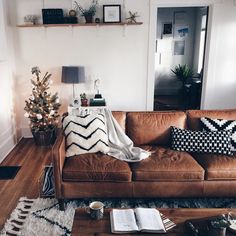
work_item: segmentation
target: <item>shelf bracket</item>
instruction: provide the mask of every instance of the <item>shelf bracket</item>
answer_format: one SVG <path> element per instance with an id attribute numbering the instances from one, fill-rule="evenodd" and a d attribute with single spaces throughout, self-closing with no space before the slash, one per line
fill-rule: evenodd
<path id="1" fill-rule="evenodd" d="M 47 27 L 44 27 L 44 34 L 46 40 L 47 38 Z"/>
<path id="2" fill-rule="evenodd" d="M 100 29 L 100 28 L 99 24 L 96 24 L 96 37 L 99 37 Z"/>
<path id="3" fill-rule="evenodd" d="M 127 24 L 124 24 L 123 27 L 123 37 L 126 37 L 127 29 Z"/>

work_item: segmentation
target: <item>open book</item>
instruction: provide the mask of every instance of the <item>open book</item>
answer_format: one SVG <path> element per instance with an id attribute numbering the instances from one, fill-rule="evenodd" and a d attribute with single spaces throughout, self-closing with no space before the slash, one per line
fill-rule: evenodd
<path id="1" fill-rule="evenodd" d="M 153 208 L 137 208 L 135 209 L 113 209 L 110 214 L 111 222 L 111 229 L 112 233 L 128 233 L 137 232 L 142 231 L 140 232 L 159 233 L 165 233 L 167 228 L 168 230 L 176 225 L 171 221 L 159 213 L 159 211 Z M 167 227 L 163 226 L 165 224 Z"/>

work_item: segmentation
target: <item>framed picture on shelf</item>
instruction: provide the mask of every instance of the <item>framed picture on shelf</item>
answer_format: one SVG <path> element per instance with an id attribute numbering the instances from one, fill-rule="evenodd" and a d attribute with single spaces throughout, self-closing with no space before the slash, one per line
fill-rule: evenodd
<path id="1" fill-rule="evenodd" d="M 103 5 L 103 22 L 106 23 L 120 23 L 121 21 L 121 5 Z"/>

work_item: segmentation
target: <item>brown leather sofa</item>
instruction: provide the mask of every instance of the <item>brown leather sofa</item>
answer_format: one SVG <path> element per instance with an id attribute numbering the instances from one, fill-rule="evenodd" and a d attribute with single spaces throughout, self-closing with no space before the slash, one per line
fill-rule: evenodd
<path id="1" fill-rule="evenodd" d="M 127 163 L 101 153 L 93 154 L 86 154 L 69 158 L 65 158 L 65 138 L 61 132 L 53 148 L 53 159 L 55 182 L 56 196 L 59 201 L 61 209 L 63 208 L 63 199 L 69 199 L 93 197 L 106 198 L 114 197 L 119 198 L 123 197 L 128 198 L 179 197 L 236 197 L 236 157 L 207 154 L 190 154 L 186 152 L 173 151 L 169 148 L 171 139 L 170 134 L 170 126 L 175 126 L 181 128 L 187 128 L 193 130 L 199 130 L 199 118 L 206 116 L 212 118 L 219 118 L 232 120 L 236 120 L 236 110 L 200 111 L 198 110 L 184 112 L 113 112 L 114 116 L 126 133 L 133 141 L 135 145 L 153 152 L 151 156 L 147 159 L 137 163 Z"/>

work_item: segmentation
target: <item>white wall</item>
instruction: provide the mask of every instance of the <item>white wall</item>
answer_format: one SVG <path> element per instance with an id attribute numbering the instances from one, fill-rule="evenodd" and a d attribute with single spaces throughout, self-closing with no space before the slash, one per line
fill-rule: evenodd
<path id="1" fill-rule="evenodd" d="M 206 109 L 213 109 L 236 108 L 236 75 L 235 70 L 236 62 L 236 58 L 235 54 L 236 50 L 236 45 L 235 41 L 236 37 L 236 3 L 232 4 L 231 5 L 231 1 L 226 1 L 225 0 L 226 4 L 218 4 L 214 5 L 212 19 L 213 22 L 211 36 L 210 34 L 211 42 L 209 48 L 210 52 L 209 61 L 205 67 L 207 67 L 206 75 L 208 79 L 205 86 L 205 96 L 203 99 L 203 107 Z"/>
<path id="2" fill-rule="evenodd" d="M 0 163 L 14 146 L 16 142 L 15 127 L 15 118 L 13 104 L 13 94 L 12 92 L 14 84 L 12 70 L 12 66 L 13 61 L 12 52 L 10 48 L 11 46 L 10 40 L 8 41 L 7 39 L 9 35 L 6 18 L 6 4 L 5 0 L 1 0 L 0 3 Z"/>
<path id="3" fill-rule="evenodd" d="M 138 0 L 126 0 L 126 9 L 138 12 L 140 16 L 138 20 L 143 22 L 143 25 L 137 26 L 131 26 L 126 28 L 121 26 L 93 27 L 75 27 L 72 29 L 68 27 L 58 28 L 30 28 L 24 29 L 20 28 L 16 29 L 17 67 L 17 85 L 21 103 L 19 105 L 20 109 L 21 123 L 20 125 L 23 129 L 23 134 L 28 136 L 28 120 L 23 117 L 24 100 L 29 97 L 31 90 L 30 81 L 31 75 L 30 71 L 32 66 L 38 65 L 44 73 L 48 71 L 53 74 L 54 84 L 52 91 L 59 91 L 59 95 L 63 104 L 62 110 L 66 110 L 72 95 L 72 85 L 61 84 L 61 67 L 64 65 L 80 65 L 85 66 L 87 80 L 86 84 L 77 85 L 78 95 L 82 92 L 90 93 L 94 93 L 93 84 L 96 74 L 101 80 L 101 92 L 106 99 L 109 106 L 112 110 L 145 110 L 146 104 L 146 89 L 148 42 L 148 33 L 149 5 L 148 1 Z M 23 23 L 23 17 L 28 14 L 32 13 L 40 15 L 41 1 L 35 0 L 16 0 L 15 24 Z M 66 0 L 58 2 L 57 0 L 45 1 L 45 7 L 61 7 L 67 10 L 71 5 L 71 1 Z M 108 3 L 111 1 L 99 1 L 99 4 Z M 84 1 L 80 1 L 82 5 Z"/>
<path id="4" fill-rule="evenodd" d="M 27 119 L 23 117 L 24 100 L 29 97 L 31 90 L 30 79 L 32 66 L 38 65 L 44 73 L 48 71 L 53 74 L 54 84 L 51 90 L 58 91 L 63 105 L 62 111 L 66 110 L 72 95 L 72 86 L 60 83 L 61 72 L 61 65 L 82 65 L 86 67 L 87 83 L 76 87 L 78 92 L 94 93 L 92 80 L 98 75 L 102 81 L 102 92 L 112 110 L 143 110 L 150 109 L 154 92 L 154 79 L 147 81 L 148 67 L 151 62 L 148 58 L 149 52 L 149 39 L 150 13 L 154 9 L 149 9 L 149 0 L 129 0 L 123 1 L 99 0 L 100 5 L 107 3 L 126 3 L 126 11 L 130 10 L 138 12 L 140 16 L 139 21 L 143 21 L 144 25 L 124 28 L 115 26 L 103 27 L 76 27 L 72 30 L 71 28 L 37 28 L 25 29 L 15 28 L 16 24 L 23 23 L 23 17 L 28 14 L 40 14 L 44 2 L 40 0 L 7 0 L 11 14 L 10 22 L 14 32 L 16 66 L 15 77 L 16 88 L 15 93 L 17 97 L 16 101 L 18 128 L 22 131 L 24 136 L 30 135 Z M 203 99 L 203 108 L 236 108 L 234 86 L 236 82 L 234 68 L 236 64 L 236 58 L 234 54 L 235 46 L 235 31 L 236 13 L 231 1 L 224 0 L 214 6 L 213 16 L 213 27 L 210 33 L 211 40 L 208 68 L 206 72 L 208 80 L 204 87 L 206 95 Z M 72 0 L 45 0 L 45 7 L 61 7 L 65 9 L 70 8 Z M 156 2 L 164 4 L 169 3 L 179 4 L 179 0 L 156 0 Z M 88 4 L 87 0 L 82 0 L 82 4 Z M 188 1 L 187 6 L 191 5 L 192 1 Z"/>

